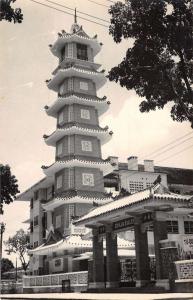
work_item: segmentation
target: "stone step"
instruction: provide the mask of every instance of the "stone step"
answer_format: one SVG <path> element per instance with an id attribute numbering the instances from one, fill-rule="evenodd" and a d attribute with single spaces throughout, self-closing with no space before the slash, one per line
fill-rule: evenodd
<path id="1" fill-rule="evenodd" d="M 134 287 L 129 287 L 113 288 L 89 289 L 85 292 L 83 293 L 142 293 L 148 294 L 167 293 L 169 292 L 165 290 L 165 289 L 161 287 L 156 287 L 151 285 L 149 286 L 144 287 L 140 288 Z"/>

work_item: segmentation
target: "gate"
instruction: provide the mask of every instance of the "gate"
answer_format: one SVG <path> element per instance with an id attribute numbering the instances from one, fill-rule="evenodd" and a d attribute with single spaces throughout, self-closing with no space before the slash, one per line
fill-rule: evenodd
<path id="1" fill-rule="evenodd" d="M 122 286 L 126 286 L 130 287 L 135 286 L 136 282 L 136 262 L 135 258 L 130 258 L 132 259 L 120 259 L 121 272 L 120 281 L 120 285 Z"/>

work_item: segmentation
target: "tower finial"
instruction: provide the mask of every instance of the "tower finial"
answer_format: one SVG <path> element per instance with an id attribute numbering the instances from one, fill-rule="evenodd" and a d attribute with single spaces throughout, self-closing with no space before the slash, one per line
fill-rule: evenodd
<path id="1" fill-rule="evenodd" d="M 74 22 L 76 24 L 77 24 L 77 20 L 76 7 L 75 9 Z"/>

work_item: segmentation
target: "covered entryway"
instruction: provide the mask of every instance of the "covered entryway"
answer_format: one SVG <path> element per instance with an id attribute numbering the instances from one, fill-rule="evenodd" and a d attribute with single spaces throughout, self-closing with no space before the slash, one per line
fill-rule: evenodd
<path id="1" fill-rule="evenodd" d="M 120 263 L 118 255 L 117 242 L 117 234 L 124 231 L 133 230 L 134 232 L 136 259 L 136 287 L 145 287 L 151 284 L 153 274 L 151 270 L 150 257 L 148 242 L 148 232 L 152 232 L 155 256 L 155 275 L 156 279 L 155 286 L 169 289 L 170 272 L 170 263 L 177 258 L 177 249 L 175 244 L 168 243 L 168 221 L 174 217 L 178 216 L 185 207 L 187 207 L 192 196 L 184 196 L 171 193 L 160 183 L 155 186 L 118 200 L 109 203 L 93 210 L 75 222 L 78 225 L 84 225 L 92 229 L 93 237 L 93 263 L 89 270 L 91 274 L 89 284 L 89 288 L 115 288 L 120 287 L 121 278 L 120 277 Z M 106 241 L 106 277 L 105 279 L 104 272 L 103 239 Z"/>

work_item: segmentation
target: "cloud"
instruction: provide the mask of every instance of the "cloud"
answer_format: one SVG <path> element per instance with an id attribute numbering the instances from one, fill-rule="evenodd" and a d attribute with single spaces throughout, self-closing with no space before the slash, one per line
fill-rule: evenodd
<path id="1" fill-rule="evenodd" d="M 16 87 L 12 87 L 12 90 L 17 88 L 26 87 L 32 88 L 34 84 L 34 82 L 28 82 L 26 83 L 21 84 L 14 86 Z M 5 87 L 0 87 L 0 90 L 8 89 L 8 85 L 7 87 L 3 86 Z"/>
<path id="2" fill-rule="evenodd" d="M 15 37 L 11 37 L 13 38 L 8 39 L 8 42 L 14 41 L 18 38 Z"/>
<path id="3" fill-rule="evenodd" d="M 34 84 L 33 82 L 27 82 L 29 83 L 25 83 L 21 85 L 17 86 L 18 87 L 27 87 L 32 88 Z"/>

